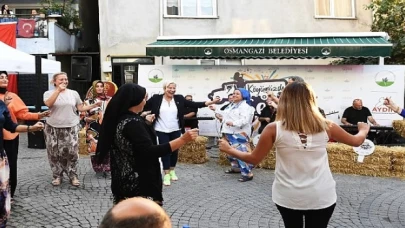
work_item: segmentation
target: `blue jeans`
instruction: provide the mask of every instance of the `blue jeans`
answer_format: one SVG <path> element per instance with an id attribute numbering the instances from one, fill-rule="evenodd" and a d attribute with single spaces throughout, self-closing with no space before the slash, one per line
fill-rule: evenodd
<path id="1" fill-rule="evenodd" d="M 177 150 L 165 156 L 161 157 L 161 158 L 163 165 L 163 170 L 170 170 L 171 167 L 175 167 L 178 159 L 178 150 Z M 169 143 L 171 141 L 180 137 L 181 136 L 181 132 L 180 130 L 172 132 L 168 133 L 167 133 L 156 131 L 156 134 L 159 140 L 159 144 Z"/>

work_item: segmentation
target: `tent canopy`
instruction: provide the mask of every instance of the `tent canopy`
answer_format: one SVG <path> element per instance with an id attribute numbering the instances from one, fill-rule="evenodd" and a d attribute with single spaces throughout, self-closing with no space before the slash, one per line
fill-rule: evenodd
<path id="1" fill-rule="evenodd" d="M 26 53 L 13 48 L 9 46 L 2 42 L 0 42 L 0 70 L 5 71 L 23 73 L 35 73 L 35 56 Z M 43 74 L 49 74 L 56 73 L 61 71 L 61 62 L 46 59 L 42 59 L 41 70 Z"/>
<path id="2" fill-rule="evenodd" d="M 146 56 L 169 56 L 175 59 L 273 59 L 301 59 L 305 58 L 309 59 L 326 58 L 368 58 L 389 57 L 391 53 L 392 45 L 388 40 L 388 36 L 386 33 L 370 32 L 364 33 L 324 33 L 280 34 L 258 35 L 199 36 L 169 37 L 158 37 L 156 42 L 146 45 Z"/>

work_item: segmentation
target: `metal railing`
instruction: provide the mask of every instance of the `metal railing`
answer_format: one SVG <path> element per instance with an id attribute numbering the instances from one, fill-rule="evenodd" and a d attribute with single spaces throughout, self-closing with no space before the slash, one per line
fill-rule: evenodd
<path id="1" fill-rule="evenodd" d="M 18 15 L 0 15 L 0 23 L 15 22 L 17 22 L 17 27 L 16 32 L 17 38 L 47 38 L 48 36 L 48 21 L 45 17 L 41 17 L 40 15 L 16 14 Z"/>

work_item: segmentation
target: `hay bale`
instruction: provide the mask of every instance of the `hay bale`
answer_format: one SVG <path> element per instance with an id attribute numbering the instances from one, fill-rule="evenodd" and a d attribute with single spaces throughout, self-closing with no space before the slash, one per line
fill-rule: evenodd
<path id="1" fill-rule="evenodd" d="M 392 158 L 393 171 L 397 177 L 405 177 L 405 148 L 403 147 L 391 147 L 392 151 L 393 151 Z"/>
<path id="2" fill-rule="evenodd" d="M 358 155 L 354 152 L 352 147 L 344 144 L 336 143 L 329 143 L 327 147 L 330 167 L 333 172 L 347 174 L 353 174 L 370 176 L 389 177 L 405 177 L 404 167 L 405 159 L 405 148 L 401 147 L 396 147 L 376 146 L 374 153 L 365 157 L 363 163 L 356 162 Z"/>
<path id="3" fill-rule="evenodd" d="M 86 143 L 86 130 L 87 129 L 83 128 L 79 131 L 78 135 L 79 133 L 79 140 L 78 138 L 79 144 L 79 155 L 88 155 L 88 147 Z"/>
<path id="4" fill-rule="evenodd" d="M 402 137 L 405 138 L 405 120 L 394 120 L 392 124 L 393 128 L 397 134 L 398 134 Z"/>
<path id="5" fill-rule="evenodd" d="M 194 164 L 200 164 L 204 163 L 208 161 L 208 156 L 206 152 L 206 145 L 208 141 L 208 138 L 203 136 L 198 136 L 195 140 L 186 144 L 179 149 L 179 153 L 178 158 L 179 162 L 189 163 Z"/>

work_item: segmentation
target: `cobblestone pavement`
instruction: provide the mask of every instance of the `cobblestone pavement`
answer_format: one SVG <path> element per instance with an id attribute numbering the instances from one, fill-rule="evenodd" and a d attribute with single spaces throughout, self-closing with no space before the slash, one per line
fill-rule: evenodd
<path id="1" fill-rule="evenodd" d="M 173 227 L 181 227 L 185 224 L 195 227 L 244 227 L 283 227 L 280 215 L 271 200 L 271 187 L 274 176 L 274 172 L 270 170 L 254 170 L 254 180 L 246 183 L 239 183 L 235 174 L 230 175 L 223 172 L 224 167 L 216 165 L 215 150 L 210 150 L 211 159 L 208 163 L 201 165 L 179 164 L 177 172 L 180 180 L 169 187 L 164 188 L 165 208 L 172 219 Z M 101 218 L 112 205 L 110 190 L 110 180 L 94 173 L 91 167 L 89 158 L 81 158 L 79 165 L 79 172 L 82 185 L 78 188 L 70 186 L 66 179 L 60 187 L 51 186 L 51 174 L 45 150 L 39 149 L 27 149 L 27 137 L 23 134 L 20 139 L 19 170 L 19 183 L 8 227 L 97 227 Z M 382 227 L 386 228 L 395 227 L 405 227 L 405 180 L 345 175 L 334 175 L 337 183 L 338 195 L 337 206 L 330 223 L 330 227 Z"/>

